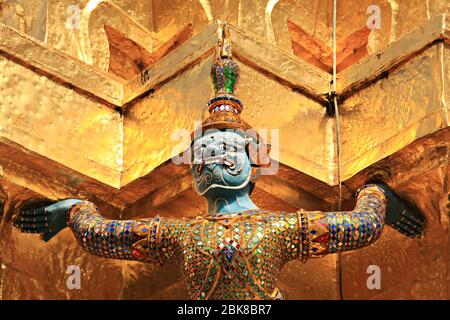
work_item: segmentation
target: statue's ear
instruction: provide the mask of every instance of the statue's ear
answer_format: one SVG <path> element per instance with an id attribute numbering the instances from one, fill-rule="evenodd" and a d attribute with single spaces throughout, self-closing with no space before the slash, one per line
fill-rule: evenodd
<path id="1" fill-rule="evenodd" d="M 252 141 L 247 145 L 249 158 L 252 165 L 263 166 L 269 166 L 271 161 L 270 157 L 269 156 L 271 146 L 269 144 L 265 144 L 261 143 L 258 144 L 253 141 Z"/>
<path id="2" fill-rule="evenodd" d="M 261 173 L 261 170 L 259 166 L 252 166 L 251 173 L 250 182 L 254 184 L 255 184 Z"/>

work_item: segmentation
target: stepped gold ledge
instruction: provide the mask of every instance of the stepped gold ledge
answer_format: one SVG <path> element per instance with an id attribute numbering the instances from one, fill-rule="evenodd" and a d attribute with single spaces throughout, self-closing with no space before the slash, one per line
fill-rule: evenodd
<path id="1" fill-rule="evenodd" d="M 268 76 L 322 103 L 326 103 L 325 96 L 328 91 L 331 75 L 267 42 L 242 28 L 229 24 L 230 36 L 234 54 L 238 59 Z M 171 79 L 199 61 L 215 53 L 215 49 L 219 39 L 218 30 L 222 22 L 218 21 L 207 26 L 204 30 L 182 45 L 176 50 L 159 61 L 153 66 L 146 70 L 126 84 L 124 104 L 128 103 L 149 90 L 153 90 L 163 83 Z"/>
<path id="2" fill-rule="evenodd" d="M 93 8 L 89 6 L 84 7 L 81 14 L 79 35 L 80 39 L 80 44 L 79 48 L 66 44 L 62 49 L 72 51 L 73 55 L 90 64 L 94 65 L 102 70 L 108 70 L 109 64 L 109 55 L 110 47 L 105 33 L 104 26 L 106 24 L 126 34 L 129 39 L 137 42 L 149 52 L 152 52 L 154 48 L 157 48 L 160 43 L 153 34 L 115 3 L 111 1 L 97 1 L 97 5 Z M 59 46 L 60 31 L 56 26 L 47 35 L 47 41 Z M 73 2 L 72 0 L 67 0 L 66 6 Z M 65 26 L 55 23 L 60 28 Z"/>
<path id="3" fill-rule="evenodd" d="M 94 98 L 103 100 L 112 105 L 121 105 L 123 98 L 123 87 L 126 81 L 109 73 L 104 72 L 99 69 L 66 54 L 45 44 L 6 25 L 0 23 L 0 55 L 3 54 L 13 58 L 20 63 L 47 76 L 60 81 L 72 87 L 80 89 Z"/>
<path id="4" fill-rule="evenodd" d="M 116 111 L 105 105 L 105 102 L 95 99 L 58 82 L 41 73 L 37 73 L 28 66 L 21 64 L 0 54 L 0 68 L 1 72 L 0 85 L 2 96 L 0 100 L 0 137 L 6 141 L 10 141 L 12 146 L 19 146 L 62 164 L 115 187 L 119 187 L 122 156 L 122 142 L 121 135 L 123 124 L 121 115 Z"/>
<path id="5" fill-rule="evenodd" d="M 119 190 L 103 182 L 76 171 L 71 168 L 65 166 L 61 163 L 45 157 L 40 154 L 29 150 L 7 139 L 0 137 L 0 165 L 1 171 L 0 178 L 7 180 L 14 184 L 27 188 L 50 199 L 58 199 L 72 197 L 90 198 L 93 197 L 106 203 L 111 202 L 111 205 L 120 207 L 121 203 L 113 196 Z"/>
<path id="6" fill-rule="evenodd" d="M 361 90 L 351 95 L 340 104 L 341 120 L 341 147 L 342 179 L 346 180 L 373 164 L 394 153 L 418 139 L 449 127 L 447 100 L 450 88 L 447 83 L 444 64 L 448 64 L 448 50 L 442 42 L 433 42 L 433 46 L 428 46 L 396 69 L 390 70 L 389 76 L 382 78 Z"/>
<path id="7" fill-rule="evenodd" d="M 214 22 L 184 44 L 133 79 L 128 82 L 112 74 L 103 71 L 96 67 L 86 63 L 47 45 L 4 24 L 0 24 L 0 52 L 14 58 L 19 62 L 37 71 L 81 90 L 95 98 L 101 99 L 114 106 L 123 107 L 148 91 L 152 91 L 162 84 L 168 81 L 199 61 L 213 54 L 218 40 L 218 29 L 221 22 Z M 313 98 L 321 103 L 325 103 L 325 94 L 327 93 L 331 76 L 325 72 L 274 46 L 255 36 L 246 30 L 230 25 L 230 30 L 234 51 L 239 59 L 278 81 Z"/>
<path id="8" fill-rule="evenodd" d="M 437 15 L 412 32 L 396 41 L 392 42 L 388 47 L 379 52 L 370 55 L 359 62 L 340 72 L 337 76 L 337 93 L 341 101 L 345 99 L 350 95 L 359 91 L 372 82 L 385 75 L 391 70 L 418 54 L 437 41 L 443 41 L 448 43 L 450 34 L 449 27 L 448 16 L 444 14 Z"/>
<path id="9" fill-rule="evenodd" d="M 219 22 L 215 22 L 150 68 L 128 82 L 122 79 L 83 62 L 45 44 L 6 25 L 0 23 L 0 50 L 35 69 L 68 83 L 112 104 L 121 107 L 148 91 L 169 80 L 200 59 L 212 54 L 218 38 L 217 31 Z M 299 90 L 325 104 L 325 96 L 328 91 L 331 75 L 268 43 L 242 28 L 230 25 L 233 49 L 238 59 L 282 83 Z M 433 43 L 440 40 L 449 43 L 450 35 L 448 17 L 444 14 L 435 16 L 413 32 L 394 42 L 385 49 L 368 57 L 338 74 L 337 92 L 341 100 L 357 91 Z"/>
<path id="10" fill-rule="evenodd" d="M 124 89 L 126 93 L 122 104 L 127 104 L 149 91 L 153 91 L 158 87 L 167 82 L 171 79 L 182 73 L 189 67 L 191 67 L 201 60 L 206 58 L 214 54 L 218 39 L 218 24 L 214 23 L 209 25 L 201 32 L 193 37 L 174 51 L 161 59 L 154 65 L 141 73 L 127 83 Z"/>
<path id="11" fill-rule="evenodd" d="M 326 103 L 326 96 L 330 88 L 330 83 L 332 76 L 328 73 L 318 68 L 267 42 L 262 39 L 255 36 L 250 32 L 240 27 L 230 25 L 230 36 L 232 40 L 233 55 L 239 60 L 256 70 L 277 81 L 295 90 L 300 92 L 322 104 Z"/>

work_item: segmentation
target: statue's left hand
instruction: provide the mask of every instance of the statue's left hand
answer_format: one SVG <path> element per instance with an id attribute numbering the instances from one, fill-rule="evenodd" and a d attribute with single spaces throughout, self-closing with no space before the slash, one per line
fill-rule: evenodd
<path id="1" fill-rule="evenodd" d="M 423 235 L 425 227 L 425 218 L 418 210 L 409 205 L 402 199 L 390 188 L 387 185 L 378 183 L 377 185 L 383 189 L 388 199 L 388 203 L 385 223 L 407 236 L 413 238 L 419 238 Z"/>
<path id="2" fill-rule="evenodd" d="M 43 240 L 47 242 L 49 240 L 60 231 L 66 227 L 67 225 L 66 215 L 69 209 L 75 204 L 81 201 L 77 199 L 65 199 L 67 200 L 62 200 L 47 206 L 34 208 L 21 209 L 19 214 L 15 219 L 13 224 L 23 232 L 43 234 Z"/>

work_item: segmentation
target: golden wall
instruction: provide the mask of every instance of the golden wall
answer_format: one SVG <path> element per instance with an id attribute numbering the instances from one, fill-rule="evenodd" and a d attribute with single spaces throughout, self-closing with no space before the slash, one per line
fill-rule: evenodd
<path id="1" fill-rule="evenodd" d="M 326 114 L 327 94 L 331 91 L 332 1 L 281 0 L 277 1 L 248 0 L 134 1 L 41 0 L 37 1 L 0 0 L 0 202 L 3 207 L 0 226 L 1 298 L 6 299 L 166 299 L 188 297 L 177 266 L 163 267 L 99 258 L 82 251 L 67 228 L 46 244 L 37 235 L 23 234 L 12 227 L 11 216 L 20 204 L 31 200 L 82 197 L 97 203 L 105 217 L 121 219 L 154 216 L 195 216 L 206 212 L 205 202 L 193 192 L 187 166 L 176 166 L 169 160 L 187 147 L 173 134 L 181 130 L 190 131 L 205 114 L 205 105 L 211 93 L 209 74 L 222 21 L 228 21 L 234 56 L 240 64 L 241 78 L 237 93 L 244 104 L 243 118 L 258 130 L 278 129 L 279 137 L 269 136 L 268 140 L 279 147 L 272 157 L 279 165 L 278 175 L 261 177 L 253 196 L 256 204 L 264 209 L 289 211 L 299 209 L 336 210 L 338 201 L 339 165 L 341 169 L 343 206 L 351 208 L 355 191 L 372 177 L 381 177 L 402 197 L 418 206 L 427 218 L 428 226 L 423 239 L 409 239 L 387 227 L 379 241 L 368 248 L 300 263 L 291 261 L 283 270 L 278 285 L 287 299 L 450 299 L 449 216 L 450 82 L 449 6 L 446 0 L 338 1 L 336 26 L 339 64 L 336 84 L 339 104 L 340 158 L 338 153 L 336 117 Z M 367 267 L 375 264 L 381 268 L 381 289 L 371 290 L 367 288 Z M 67 270 L 72 264 L 81 268 L 81 289 L 69 290 L 66 284 Z M 379 6 L 381 28 L 366 30 L 370 4 Z M 130 78 L 115 67 L 124 61 L 141 71 Z M 105 23 L 115 30 L 115 36 L 129 47 L 116 47 L 104 30 Z M 180 30 L 189 30 L 187 39 L 180 36 Z M 146 66 L 132 63 L 150 60 Z"/>

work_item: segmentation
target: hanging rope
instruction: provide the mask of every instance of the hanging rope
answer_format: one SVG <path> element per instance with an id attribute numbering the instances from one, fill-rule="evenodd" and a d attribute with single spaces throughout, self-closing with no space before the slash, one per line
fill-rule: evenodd
<path id="1" fill-rule="evenodd" d="M 336 29 L 336 25 L 337 0 L 334 0 L 333 5 L 333 69 L 332 88 L 330 96 L 330 103 L 332 99 L 332 101 L 336 124 L 336 141 L 337 163 L 337 175 L 339 192 L 338 207 L 338 211 L 341 211 L 342 201 L 342 192 L 341 169 L 341 160 L 340 137 L 340 132 L 339 111 L 337 99 L 337 66 Z M 340 300 L 343 300 L 343 290 L 342 267 L 342 259 L 341 254 L 339 251 L 337 260 L 338 278 L 339 292 L 339 296 Z"/>
<path id="2" fill-rule="evenodd" d="M 336 86 L 337 78 L 337 57 L 336 50 L 337 52 L 336 43 L 336 20 L 337 4 L 337 0 L 334 0 L 333 9 L 333 70 L 332 87 L 332 91 L 330 95 L 330 99 L 332 99 L 334 110 L 336 125 L 336 139 L 337 165 L 337 174 L 339 193 L 338 206 L 338 210 L 341 211 L 342 199 L 342 192 L 341 169 L 341 161 L 340 138 L 340 132 L 339 111 L 337 99 L 337 84 Z"/>

